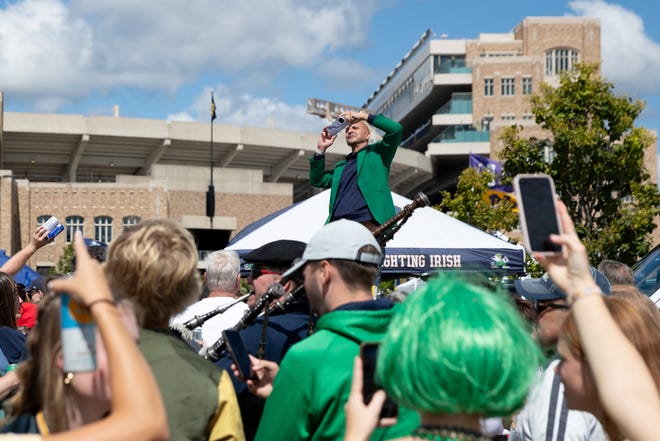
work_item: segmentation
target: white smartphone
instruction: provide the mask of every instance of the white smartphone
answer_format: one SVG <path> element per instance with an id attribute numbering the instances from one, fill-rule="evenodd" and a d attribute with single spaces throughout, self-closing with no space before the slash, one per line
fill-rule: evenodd
<path id="1" fill-rule="evenodd" d="M 513 183 L 525 246 L 529 252 L 536 252 L 546 255 L 555 255 L 561 253 L 561 246 L 550 241 L 550 234 L 561 234 L 562 231 L 556 208 L 555 189 L 554 182 L 550 176 L 542 174 L 529 175 L 523 174 L 515 176 Z"/>

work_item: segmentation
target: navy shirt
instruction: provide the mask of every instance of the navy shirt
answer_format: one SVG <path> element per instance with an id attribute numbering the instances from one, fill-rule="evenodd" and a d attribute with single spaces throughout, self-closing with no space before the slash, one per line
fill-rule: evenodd
<path id="1" fill-rule="evenodd" d="M 0 349 L 3 352 L 9 363 L 15 364 L 27 359 L 28 354 L 25 335 L 19 331 L 10 327 L 2 326 L 0 329 Z"/>
<path id="2" fill-rule="evenodd" d="M 357 180 L 357 153 L 350 153 L 346 158 L 346 162 L 341 175 L 331 221 L 342 219 L 349 219 L 357 222 L 374 221 L 366 202 L 359 188 Z"/>

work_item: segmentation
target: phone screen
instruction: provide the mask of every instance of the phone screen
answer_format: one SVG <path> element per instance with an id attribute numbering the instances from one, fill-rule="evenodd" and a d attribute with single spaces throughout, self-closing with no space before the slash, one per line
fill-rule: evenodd
<path id="1" fill-rule="evenodd" d="M 225 339 L 227 349 L 240 374 L 239 380 L 246 381 L 251 375 L 251 362 L 247 350 L 239 332 L 232 330 L 226 330 L 222 332 Z"/>
<path id="2" fill-rule="evenodd" d="M 546 253 L 556 253 L 561 252 L 561 246 L 550 241 L 550 234 L 560 234 L 560 227 L 556 212 L 554 184 L 551 177 L 546 175 L 518 175 L 514 180 L 514 186 L 516 193 L 521 225 L 526 243 L 530 251 Z"/>
<path id="3" fill-rule="evenodd" d="M 377 343 L 361 343 L 360 352 L 362 360 L 363 370 L 363 402 L 368 405 L 377 389 L 382 389 L 376 384 L 375 377 L 375 373 L 379 344 Z M 398 405 L 388 397 L 383 405 L 380 415 L 380 418 L 396 417 L 398 414 Z"/>

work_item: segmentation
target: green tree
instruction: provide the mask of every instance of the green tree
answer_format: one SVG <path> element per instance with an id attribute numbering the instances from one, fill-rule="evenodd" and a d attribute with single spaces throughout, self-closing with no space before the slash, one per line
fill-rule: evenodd
<path id="1" fill-rule="evenodd" d="M 514 205 L 511 201 L 504 199 L 493 205 L 485 198 L 485 194 L 494 178 L 493 174 L 487 171 L 480 172 L 473 168 L 467 168 L 459 175 L 456 192 L 452 195 L 446 191 L 441 192 L 442 198 L 441 202 L 436 208 L 449 214 L 456 218 L 488 233 L 499 231 L 509 231 L 515 228 L 518 222 L 517 213 L 513 211 Z"/>
<path id="2" fill-rule="evenodd" d="M 74 254 L 73 243 L 69 243 L 64 249 L 57 263 L 54 272 L 52 269 L 49 274 L 49 275 L 53 276 L 57 274 L 61 274 L 61 275 L 70 273 L 72 268 L 72 261 Z"/>
<path id="3" fill-rule="evenodd" d="M 576 224 L 576 230 L 588 249 L 593 263 L 608 258 L 631 264 L 648 251 L 650 235 L 655 227 L 653 220 L 660 212 L 660 196 L 655 183 L 649 182 L 649 175 L 643 165 L 645 149 L 654 143 L 654 137 L 649 131 L 633 124 L 644 108 L 644 103 L 613 92 L 613 85 L 599 77 L 598 64 L 580 64 L 575 70 L 561 74 L 559 87 L 554 88 L 546 84 L 541 85 L 540 92 L 531 97 L 531 110 L 538 125 L 550 133 L 549 140 L 524 139 L 520 126 L 504 129 L 501 138 L 505 146 L 500 157 L 505 160 L 504 173 L 509 180 L 518 173 L 547 173 L 554 178 L 558 194 L 567 207 Z M 544 161 L 544 147 L 551 147 L 552 157 L 550 162 Z"/>

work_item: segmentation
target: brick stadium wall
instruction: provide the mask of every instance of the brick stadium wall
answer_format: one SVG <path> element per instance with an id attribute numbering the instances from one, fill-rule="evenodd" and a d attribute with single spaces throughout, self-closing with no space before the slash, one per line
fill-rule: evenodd
<path id="1" fill-rule="evenodd" d="M 154 181 L 141 185 L 123 185 L 115 183 L 82 184 L 74 183 L 32 183 L 26 180 L 15 180 L 3 177 L 0 181 L 0 247 L 12 254 L 29 243 L 40 216 L 55 215 L 63 224 L 67 216 L 80 216 L 84 218 L 83 228 L 85 237 L 94 238 L 94 217 L 99 216 L 112 216 L 112 238 L 118 237 L 123 229 L 122 219 L 126 216 L 137 216 L 141 218 L 164 217 L 180 221 L 186 215 L 205 216 L 205 192 L 193 191 L 169 190 L 163 181 Z M 293 195 L 270 195 L 227 193 L 216 193 L 216 216 L 236 217 L 237 231 L 231 231 L 232 235 L 249 223 L 291 204 Z M 61 233 L 53 244 L 48 245 L 41 250 L 27 263 L 31 266 L 54 266 L 66 245 L 66 233 Z M 16 237 L 18 248 L 11 250 L 11 238 Z M 16 222 L 12 222 L 12 211 L 16 214 Z"/>

